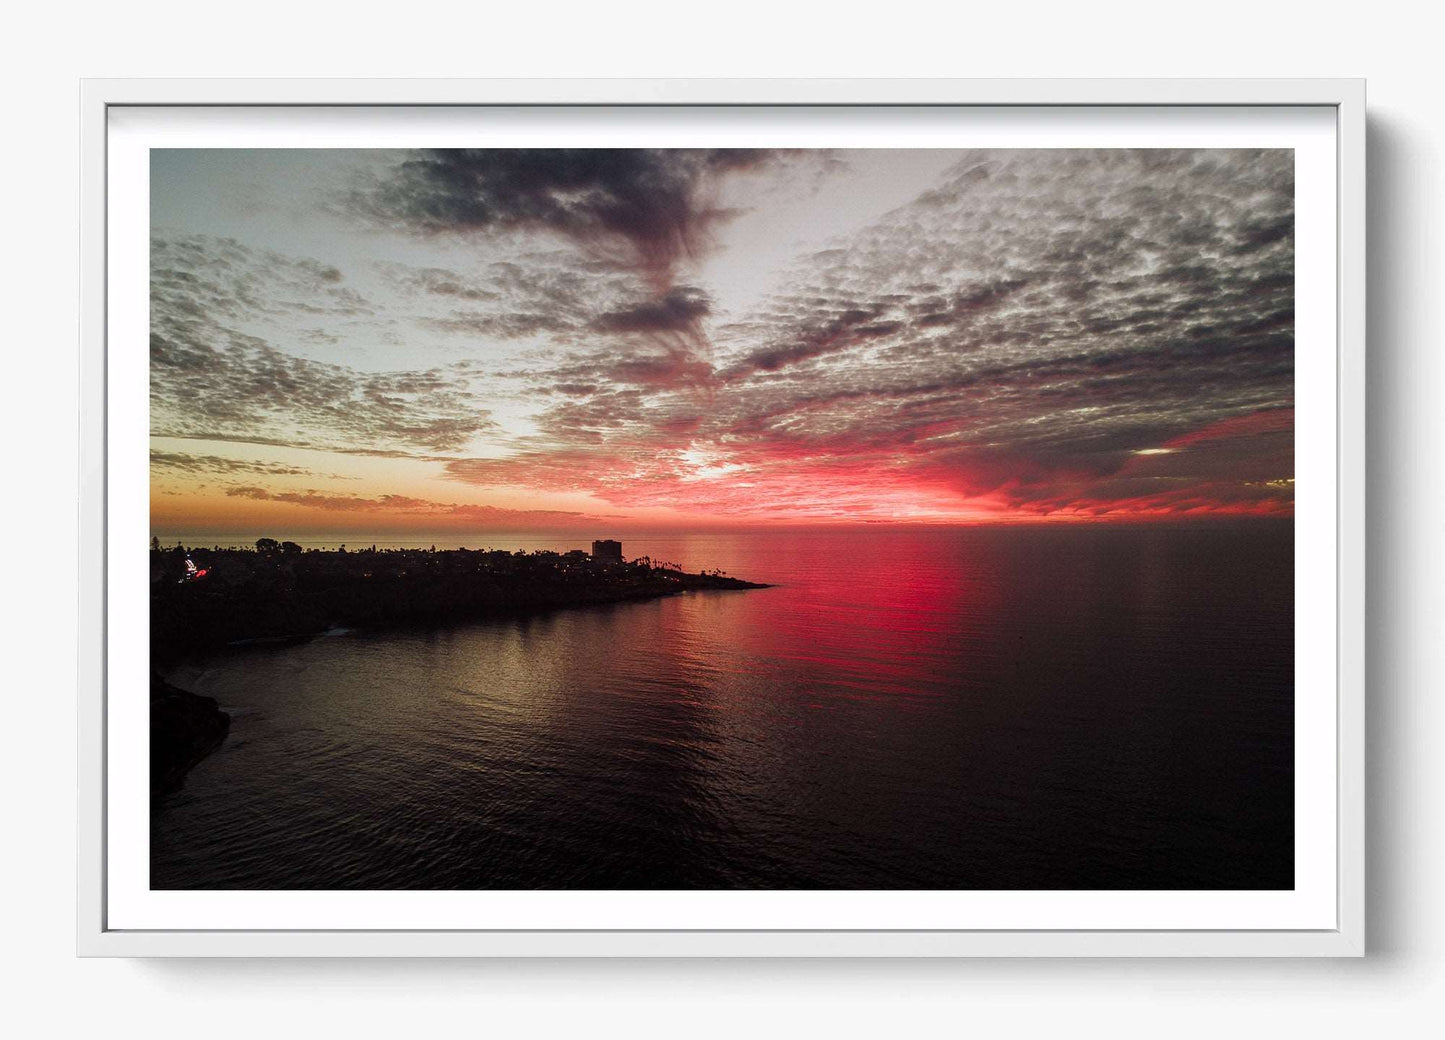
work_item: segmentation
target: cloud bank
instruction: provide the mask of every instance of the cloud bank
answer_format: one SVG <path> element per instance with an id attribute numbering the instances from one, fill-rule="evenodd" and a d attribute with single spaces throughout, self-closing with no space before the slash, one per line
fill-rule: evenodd
<path id="1" fill-rule="evenodd" d="M 357 233 L 437 243 L 436 264 L 372 263 L 375 295 L 353 289 L 350 269 L 203 237 L 157 238 L 153 254 L 152 390 L 156 432 L 411 455 L 438 477 L 479 493 L 585 494 L 603 509 L 739 521 L 932 520 L 1290 514 L 1293 502 L 1294 246 L 1293 153 L 1274 150 L 1076 150 L 960 152 L 939 181 L 911 201 L 796 257 L 747 309 L 722 308 L 707 276 L 749 259 L 717 235 L 739 208 L 718 203 L 722 185 L 795 175 L 796 157 L 765 152 L 644 151 L 440 152 L 404 156 L 352 196 Z M 378 330 L 448 359 L 416 370 L 370 371 L 350 362 L 345 347 Z M 275 346 L 280 329 L 314 331 L 315 357 Z M 847 154 L 831 157 L 826 176 L 847 176 Z"/>

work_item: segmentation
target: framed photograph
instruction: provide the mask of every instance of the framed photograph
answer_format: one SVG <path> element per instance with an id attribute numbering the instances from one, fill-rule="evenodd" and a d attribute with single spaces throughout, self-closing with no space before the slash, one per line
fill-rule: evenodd
<path id="1" fill-rule="evenodd" d="M 1362 81 L 306 81 L 88 81 L 83 88 L 83 305 L 79 949 L 87 955 L 884 956 L 1357 956 L 1363 953 L 1364 90 Z"/>

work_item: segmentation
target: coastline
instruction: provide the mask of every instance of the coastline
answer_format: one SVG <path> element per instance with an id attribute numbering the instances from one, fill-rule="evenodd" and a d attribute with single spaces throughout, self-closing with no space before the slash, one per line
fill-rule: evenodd
<path id="1" fill-rule="evenodd" d="M 190 656 L 246 646 L 293 645 L 338 629 L 373 630 L 414 625 L 519 618 L 559 610 L 651 600 L 694 591 L 739 591 L 771 587 L 714 573 L 691 573 L 649 561 L 600 560 L 575 554 L 442 550 L 293 551 L 176 549 L 151 550 L 151 785 L 153 798 L 179 791 L 191 769 L 225 742 L 232 721 L 216 700 L 170 685 L 160 673 Z"/>
<path id="2" fill-rule="evenodd" d="M 152 798 L 172 793 L 182 788 L 186 776 L 192 768 L 223 744 L 230 730 L 231 716 L 221 709 L 217 700 L 173 686 L 153 670 L 150 685 L 150 779 Z"/>
<path id="3" fill-rule="evenodd" d="M 772 587 L 716 573 L 693 573 L 649 560 L 600 559 L 577 553 L 399 549 L 393 550 L 301 550 L 175 549 L 151 550 L 150 642 L 153 667 L 162 668 L 194 654 L 247 645 L 284 644 L 305 640 L 338 628 L 372 630 L 401 626 L 526 617 L 555 610 L 650 600 L 693 591 L 741 591 Z M 188 576 L 186 560 L 193 561 L 201 577 Z"/>

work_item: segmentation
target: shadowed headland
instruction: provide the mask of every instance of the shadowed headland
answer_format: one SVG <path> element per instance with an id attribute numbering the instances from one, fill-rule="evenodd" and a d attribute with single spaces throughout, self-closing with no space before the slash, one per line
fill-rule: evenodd
<path id="1" fill-rule="evenodd" d="M 416 624 L 443 624 L 487 618 L 514 617 L 559 609 L 650 599 L 693 591 L 759 589 L 769 586 L 725 576 L 721 571 L 688 573 L 677 565 L 645 558 L 623 560 L 620 542 L 593 542 L 593 552 L 407 549 L 305 550 L 295 543 L 262 538 L 255 549 L 152 548 L 150 573 L 151 651 L 153 666 L 164 666 L 186 656 L 244 642 L 297 640 L 338 628 L 371 628 Z"/>

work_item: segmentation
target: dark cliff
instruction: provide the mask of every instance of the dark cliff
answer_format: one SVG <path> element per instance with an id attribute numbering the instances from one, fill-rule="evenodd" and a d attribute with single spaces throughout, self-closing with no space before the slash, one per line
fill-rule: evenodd
<path id="1" fill-rule="evenodd" d="M 150 690 L 150 774 L 152 795 L 169 793 L 180 788 L 188 771 L 223 743 L 229 731 L 231 719 L 215 700 L 174 687 L 153 673 Z"/>

